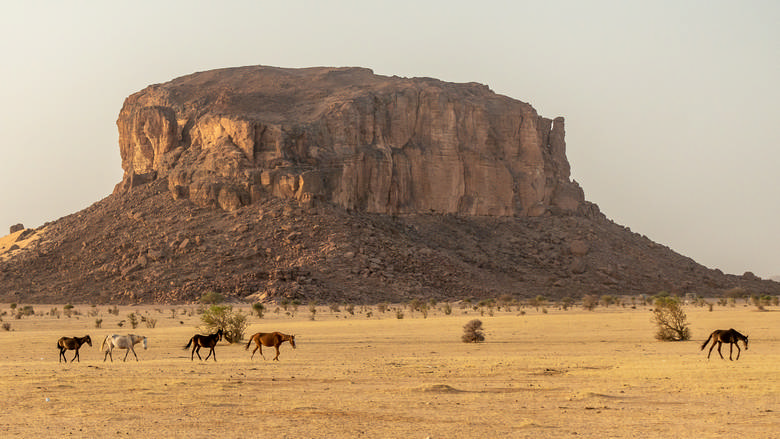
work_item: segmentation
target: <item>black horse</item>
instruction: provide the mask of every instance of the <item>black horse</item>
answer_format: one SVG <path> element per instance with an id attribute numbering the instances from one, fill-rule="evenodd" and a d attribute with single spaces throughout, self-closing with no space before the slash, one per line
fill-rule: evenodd
<path id="1" fill-rule="evenodd" d="M 709 338 L 705 341 L 701 347 L 702 351 L 710 341 L 713 340 L 713 342 L 708 353 L 708 360 L 713 349 L 717 343 L 718 345 L 718 352 L 722 359 L 724 358 L 721 352 L 722 343 L 729 343 L 730 351 L 730 360 L 732 360 L 733 347 L 735 344 L 738 350 L 737 360 L 738 360 L 741 352 L 738 342 L 743 340 L 745 347 L 748 351 L 748 336 L 743 335 L 734 329 L 732 328 L 728 330 L 716 330 L 712 332 Z"/>
<path id="2" fill-rule="evenodd" d="M 75 354 L 71 362 L 76 359 L 80 361 L 79 352 L 79 348 L 85 343 L 92 347 L 92 342 L 90 337 L 91 336 L 87 335 L 83 337 L 62 337 L 58 340 L 57 345 L 58 350 L 59 348 L 59 362 L 63 361 L 67 362 L 67 359 L 65 357 L 65 351 L 70 350 L 75 350 Z"/>
<path id="3" fill-rule="evenodd" d="M 210 348 L 210 351 L 206 358 L 206 360 L 213 355 L 214 360 L 216 363 L 216 358 L 214 348 L 219 341 L 221 341 L 223 334 L 223 330 L 219 329 L 215 334 L 203 335 L 198 334 L 194 335 L 183 349 L 188 349 L 192 345 L 192 349 L 191 360 L 194 360 L 194 354 L 198 355 L 199 359 L 203 360 L 199 353 L 200 347 L 206 347 Z"/>

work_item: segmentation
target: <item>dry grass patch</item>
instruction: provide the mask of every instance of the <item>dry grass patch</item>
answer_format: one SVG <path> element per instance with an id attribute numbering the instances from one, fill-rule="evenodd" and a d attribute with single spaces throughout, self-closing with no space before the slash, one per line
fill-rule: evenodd
<path id="1" fill-rule="evenodd" d="M 250 317 L 247 333 L 277 331 L 296 334 L 297 350 L 283 344 L 279 363 L 251 357 L 244 344 L 221 344 L 216 347 L 217 363 L 193 361 L 182 347 L 197 330 L 199 316 L 164 310 L 155 328 L 120 329 L 115 325 L 130 312 L 158 316 L 154 307 L 121 307 L 117 316 L 99 307 L 104 327 L 96 330 L 85 314 L 89 307 L 79 306 L 80 318 L 38 316 L 14 321 L 13 331 L 0 333 L 3 356 L 0 362 L 0 410 L 10 415 L 0 422 L 0 433 L 7 437 L 147 435 L 153 437 L 258 437 L 512 437 L 720 437 L 737 436 L 767 438 L 775 434 L 780 391 L 776 366 L 780 360 L 780 336 L 774 313 L 735 308 L 715 310 L 686 309 L 694 338 L 689 342 L 656 342 L 649 310 L 575 311 L 484 316 L 485 342 L 461 343 L 462 327 L 474 316 L 458 314 L 398 319 L 391 313 L 373 313 L 374 317 L 332 318 L 324 308 L 313 322 L 305 312 L 292 317 L 267 311 L 264 318 Z M 97 344 L 106 334 L 134 332 L 149 337 L 149 350 L 137 349 L 139 360 L 103 362 L 99 346 L 81 348 L 81 363 L 58 364 L 55 343 L 60 336 L 90 334 Z M 732 326 L 751 336 L 751 346 L 738 361 L 707 360 L 699 345 L 714 328 Z"/>

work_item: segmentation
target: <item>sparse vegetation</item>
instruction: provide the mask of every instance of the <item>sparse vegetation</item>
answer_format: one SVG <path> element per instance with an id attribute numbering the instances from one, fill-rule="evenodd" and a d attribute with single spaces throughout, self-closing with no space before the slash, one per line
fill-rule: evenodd
<path id="1" fill-rule="evenodd" d="M 209 291 L 200 296 L 199 302 L 205 305 L 214 305 L 222 303 L 225 299 L 223 295 L 214 291 Z"/>
<path id="2" fill-rule="evenodd" d="M 139 321 L 138 317 L 135 313 L 131 313 L 127 315 L 127 320 L 130 324 L 133 330 L 134 329 L 138 327 Z"/>
<path id="3" fill-rule="evenodd" d="M 221 328 L 225 339 L 231 343 L 236 343 L 242 340 L 246 329 L 248 325 L 247 320 L 247 315 L 239 311 L 234 313 L 232 305 L 213 305 L 201 315 L 201 319 L 205 327 L 209 332 L 214 332 Z"/>
<path id="4" fill-rule="evenodd" d="M 262 319 L 264 316 L 265 306 L 261 303 L 257 302 L 252 305 L 253 310 L 257 316 L 257 317 Z"/>
<path id="5" fill-rule="evenodd" d="M 652 321 L 656 324 L 657 328 L 656 339 L 663 341 L 684 341 L 690 339 L 690 330 L 688 326 L 687 317 L 679 301 L 676 297 L 668 296 L 660 296 L 656 298 Z"/>
<path id="6" fill-rule="evenodd" d="M 461 338 L 463 342 L 468 343 L 475 343 L 484 341 L 485 339 L 482 326 L 482 321 L 475 319 L 470 321 L 463 327 L 464 333 Z"/>

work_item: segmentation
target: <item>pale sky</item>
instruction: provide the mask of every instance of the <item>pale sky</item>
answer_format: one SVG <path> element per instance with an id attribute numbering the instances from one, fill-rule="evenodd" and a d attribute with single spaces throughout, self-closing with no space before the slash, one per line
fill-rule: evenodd
<path id="1" fill-rule="evenodd" d="M 480 82 L 499 93 L 531 104 L 543 117 L 566 117 L 567 152 L 574 178 L 608 217 L 709 267 L 736 274 L 751 271 L 763 277 L 780 274 L 780 120 L 780 1 L 704 1 L 454 1 L 189 1 L 6 2 L 0 8 L 0 235 L 5 235 L 14 223 L 35 227 L 82 209 L 109 195 L 122 176 L 115 123 L 125 97 L 145 87 L 198 71 L 248 65 L 291 67 L 328 66 L 362 66 L 383 75 L 424 76 L 455 82 Z"/>

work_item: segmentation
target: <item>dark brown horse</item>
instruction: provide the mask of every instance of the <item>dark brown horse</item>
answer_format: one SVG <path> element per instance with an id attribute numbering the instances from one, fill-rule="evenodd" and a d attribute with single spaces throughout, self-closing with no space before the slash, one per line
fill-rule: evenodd
<path id="1" fill-rule="evenodd" d="M 199 359 L 203 360 L 199 353 L 200 347 L 206 347 L 210 348 L 210 351 L 206 358 L 206 360 L 213 355 L 214 362 L 216 362 L 216 358 L 214 348 L 219 341 L 221 341 L 223 334 L 223 330 L 219 329 L 216 333 L 208 335 L 202 335 L 198 334 L 194 335 L 183 349 L 188 349 L 192 344 L 193 346 L 191 356 L 191 360 L 194 360 L 194 354 L 198 355 Z"/>
<path id="2" fill-rule="evenodd" d="M 717 343 L 718 345 L 718 352 L 723 360 L 724 358 L 721 352 L 721 347 L 723 343 L 729 343 L 730 351 L 729 359 L 732 360 L 733 345 L 736 346 L 738 350 L 737 360 L 738 360 L 741 352 L 738 342 L 743 340 L 745 347 L 748 351 L 748 336 L 743 335 L 734 329 L 732 328 L 728 330 L 716 330 L 712 332 L 709 338 L 705 341 L 701 347 L 702 351 L 710 341 L 713 340 L 713 342 L 708 353 L 708 360 L 713 349 Z"/>
<path id="3" fill-rule="evenodd" d="M 251 357 L 252 359 L 255 353 L 258 349 L 265 360 L 265 358 L 262 352 L 262 346 L 270 347 L 274 347 L 276 351 L 276 355 L 274 360 L 278 361 L 279 353 L 279 347 L 283 342 L 288 341 L 294 349 L 296 348 L 295 339 L 295 335 L 290 335 L 277 332 L 270 333 L 257 333 L 252 336 L 246 346 L 247 350 L 253 341 L 254 341 L 256 345 Z"/>
<path id="4" fill-rule="evenodd" d="M 76 359 L 80 361 L 79 352 L 79 348 L 85 343 L 92 347 L 92 342 L 90 337 L 91 336 L 87 335 L 83 337 L 62 337 L 58 340 L 57 345 L 58 350 L 59 348 L 59 362 L 63 361 L 67 362 L 67 359 L 65 357 L 65 351 L 70 350 L 75 350 L 75 354 L 71 362 Z"/>

